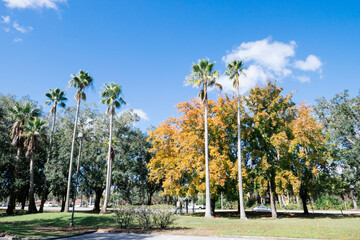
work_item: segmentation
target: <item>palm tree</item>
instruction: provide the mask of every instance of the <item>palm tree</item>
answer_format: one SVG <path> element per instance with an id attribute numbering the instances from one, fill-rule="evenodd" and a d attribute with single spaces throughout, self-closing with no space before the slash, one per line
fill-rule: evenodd
<path id="1" fill-rule="evenodd" d="M 193 63 L 192 68 L 192 73 L 187 76 L 187 80 L 186 85 L 192 84 L 197 87 L 202 87 L 198 95 L 201 101 L 204 105 L 205 113 L 204 117 L 205 119 L 205 154 L 206 176 L 206 208 L 205 217 L 209 217 L 209 218 L 213 217 L 211 209 L 211 204 L 210 181 L 209 170 L 208 147 L 208 125 L 207 121 L 208 109 L 208 99 L 207 95 L 208 91 L 208 87 L 215 87 L 222 90 L 222 86 L 215 81 L 218 79 L 219 75 L 218 71 L 213 71 L 213 66 L 214 68 L 215 63 L 209 63 L 209 58 L 206 59 L 198 60 L 198 64 Z"/>
<path id="2" fill-rule="evenodd" d="M 49 147 L 48 152 L 47 161 L 48 165 L 51 157 L 51 151 L 53 139 L 53 134 L 54 134 L 56 118 L 57 108 L 58 105 L 63 108 L 66 106 L 65 101 L 67 101 L 67 99 L 65 96 L 65 91 L 62 91 L 58 88 L 54 89 L 49 89 L 49 92 L 44 95 L 49 99 L 44 103 L 47 105 L 53 104 L 50 110 L 50 116 L 53 116 L 52 127 L 50 135 Z M 39 212 L 43 212 L 43 207 L 47 197 L 48 193 L 48 188 L 46 179 L 45 177 L 45 182 L 42 194 L 41 204 L 40 207 Z"/>
<path id="3" fill-rule="evenodd" d="M 69 203 L 70 191 L 72 176 L 72 170 L 74 151 L 75 141 L 77 128 L 80 105 L 81 100 L 85 101 L 86 99 L 86 95 L 84 91 L 87 87 L 92 86 L 93 82 L 93 78 L 86 72 L 82 70 L 80 70 L 78 74 L 79 75 L 71 75 L 72 78 L 69 82 L 69 87 L 75 87 L 77 91 L 75 95 L 75 98 L 77 102 L 76 114 L 75 119 L 73 136 L 72 143 L 70 158 L 69 165 L 69 170 L 67 188 L 66 201 L 65 208 L 65 212 L 69 212 Z"/>
<path id="4" fill-rule="evenodd" d="M 24 124 L 26 120 L 30 120 L 40 115 L 40 111 L 38 108 L 34 108 L 33 104 L 31 102 L 27 102 L 23 103 L 15 102 L 14 106 L 9 108 L 10 113 L 12 118 L 15 121 L 12 126 L 10 133 L 10 137 L 12 140 L 12 145 L 16 148 L 17 152 L 16 159 L 17 161 L 15 165 L 14 177 L 16 180 L 18 173 L 18 168 L 20 163 L 22 150 L 24 146 L 24 141 L 23 130 Z M 15 208 L 15 193 L 11 192 L 8 206 L 7 210 L 7 214 L 12 215 Z"/>
<path id="5" fill-rule="evenodd" d="M 105 195 L 105 199 L 103 207 L 103 213 L 107 213 L 107 205 L 109 201 L 110 195 L 111 182 L 112 170 L 112 158 L 113 154 L 112 147 L 112 125 L 113 119 L 115 112 L 115 108 L 120 108 L 122 104 L 126 104 L 125 102 L 120 96 L 122 92 L 121 90 L 121 86 L 119 84 L 111 83 L 109 85 L 105 83 L 104 87 L 103 85 L 103 90 L 100 94 L 103 99 L 100 103 L 108 105 L 107 109 L 106 114 L 110 115 L 110 121 L 109 144 L 108 156 L 107 165 L 108 163 L 107 169 L 106 188 Z"/>
<path id="6" fill-rule="evenodd" d="M 230 63 L 227 65 L 227 69 L 225 72 L 226 75 L 229 75 L 229 79 L 233 80 L 233 87 L 236 89 L 237 93 L 237 112 L 238 134 L 238 169 L 239 189 L 240 219 L 243 220 L 247 220 L 247 219 L 244 208 L 243 194 L 242 173 L 241 147 L 241 133 L 240 131 L 241 127 L 240 123 L 241 117 L 240 104 L 239 83 L 239 76 L 244 75 L 246 74 L 242 71 L 247 68 L 243 66 L 243 62 L 238 60 L 234 60 L 234 61 Z"/>
<path id="7" fill-rule="evenodd" d="M 45 139 L 45 127 L 46 122 L 43 119 L 35 117 L 34 119 L 27 121 L 25 126 L 24 128 L 24 132 L 23 134 L 26 139 L 24 143 L 24 145 L 27 149 L 26 153 L 26 157 L 30 158 L 30 177 L 29 200 L 29 205 L 28 209 L 29 213 L 36 213 L 37 209 L 35 204 L 34 191 L 34 157 L 35 153 L 38 148 L 39 144 L 39 137 L 44 137 Z"/>

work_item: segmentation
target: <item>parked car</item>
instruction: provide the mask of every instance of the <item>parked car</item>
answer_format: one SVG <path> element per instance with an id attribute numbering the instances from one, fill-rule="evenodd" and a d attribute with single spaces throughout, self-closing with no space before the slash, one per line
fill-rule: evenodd
<path id="1" fill-rule="evenodd" d="M 56 204 L 51 202 L 48 202 L 44 204 L 44 207 L 56 207 Z"/>
<path id="2" fill-rule="evenodd" d="M 205 205 L 199 205 L 195 204 L 194 209 L 205 209 Z M 191 205 L 190 203 L 188 206 L 188 210 L 189 208 L 191 210 L 193 207 L 192 203 Z"/>
<path id="3" fill-rule="evenodd" d="M 266 206 L 257 206 L 251 209 L 253 210 L 251 211 L 256 212 L 271 212 L 271 209 Z"/>

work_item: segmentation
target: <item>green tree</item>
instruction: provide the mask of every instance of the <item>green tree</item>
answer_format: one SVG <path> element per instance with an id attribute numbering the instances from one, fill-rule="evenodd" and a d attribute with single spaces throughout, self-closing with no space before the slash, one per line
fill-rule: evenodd
<path id="1" fill-rule="evenodd" d="M 35 204 L 34 191 L 34 156 L 36 152 L 39 147 L 39 141 L 40 141 L 39 137 L 45 137 L 45 127 L 46 122 L 40 118 L 35 117 L 34 119 L 26 121 L 23 134 L 26 139 L 24 143 L 24 145 L 27 149 L 26 153 L 26 157 L 30 158 L 30 167 L 29 172 L 30 178 L 29 199 L 29 203 L 28 212 L 31 213 L 36 213 L 37 209 Z"/>
<path id="2" fill-rule="evenodd" d="M 74 151 L 76 135 L 79 115 L 80 103 L 81 101 L 85 101 L 86 99 L 85 89 L 93 85 L 93 78 L 86 72 L 82 70 L 77 74 L 79 75 L 71 75 L 72 78 L 69 83 L 69 86 L 72 87 L 76 88 L 77 91 L 75 95 L 75 98 L 77 102 L 77 105 L 75 118 L 73 135 L 72 142 L 70 158 L 69 163 L 69 170 L 67 188 L 65 210 L 67 212 L 69 211 L 70 191 L 72 176 L 73 159 L 74 155 Z"/>
<path id="3" fill-rule="evenodd" d="M 103 99 L 100 103 L 108 105 L 107 109 L 106 114 L 110 115 L 109 139 L 108 161 L 107 162 L 108 166 L 107 167 L 107 177 L 106 184 L 105 199 L 103 209 L 103 213 L 107 213 L 107 205 L 109 201 L 110 195 L 111 184 L 112 170 L 112 158 L 111 160 L 112 152 L 112 139 L 113 123 L 113 119 L 115 112 L 115 108 L 119 108 L 126 102 L 120 96 L 122 92 L 121 90 L 121 86 L 119 84 L 112 83 L 108 84 L 103 85 L 103 91 L 101 92 L 101 96 Z"/>
<path id="4" fill-rule="evenodd" d="M 222 86 L 216 82 L 219 76 L 218 71 L 213 70 L 215 63 L 210 63 L 208 59 L 203 59 L 198 61 L 198 64 L 193 63 L 192 68 L 192 73 L 187 76 L 187 80 L 186 85 L 190 85 L 191 84 L 197 87 L 202 87 L 198 95 L 198 96 L 204 105 L 205 142 L 205 154 L 206 176 L 206 208 L 205 217 L 213 217 L 211 209 L 211 202 L 210 183 L 209 162 L 209 158 L 208 153 L 209 155 L 208 144 L 208 119 L 207 121 L 208 115 L 208 87 L 215 87 L 222 90 Z"/>
<path id="5" fill-rule="evenodd" d="M 351 197 L 353 201 L 354 209 L 357 209 L 357 205 L 356 194 L 360 194 L 360 163 L 359 159 L 360 151 L 360 94 L 356 97 L 350 97 L 349 93 L 346 89 L 343 93 L 338 94 L 330 100 L 323 98 L 318 99 L 315 108 L 315 110 L 324 127 L 325 127 L 333 154 L 332 155 L 335 160 L 339 163 L 342 170 L 342 175 L 349 185 L 351 192 Z"/>
<path id="6" fill-rule="evenodd" d="M 62 91 L 58 88 L 54 89 L 49 89 L 49 92 L 44 95 L 49 99 L 44 103 L 47 105 L 53 104 L 50 110 L 50 114 L 53 118 L 52 122 L 52 126 L 50 134 L 50 139 L 49 143 L 47 161 L 46 166 L 46 168 L 49 163 L 51 156 L 52 152 L 53 134 L 54 136 L 55 126 L 56 121 L 57 107 L 58 105 L 63 108 L 66 106 L 65 101 L 67 101 L 67 99 L 65 96 L 65 91 Z M 43 187 L 43 189 L 41 203 L 39 210 L 39 212 L 43 212 L 43 207 L 48 195 L 48 188 L 47 183 L 45 178 L 45 183 Z"/>
<path id="7" fill-rule="evenodd" d="M 240 214 L 240 219 L 245 220 L 247 220 L 246 213 L 245 213 L 243 197 L 242 169 L 241 150 L 241 121 L 240 98 L 240 93 L 239 76 L 244 75 L 245 75 L 244 70 L 247 68 L 243 66 L 243 62 L 238 60 L 234 60 L 234 61 L 228 64 L 227 67 L 225 74 L 228 75 L 231 80 L 233 80 L 233 86 L 236 90 L 237 94 L 237 119 L 238 127 L 237 125 L 238 133 L 238 150 L 237 148 L 238 154 L 238 168 L 239 190 L 239 194 Z"/>
<path id="8" fill-rule="evenodd" d="M 286 170 L 288 158 L 282 158 L 277 149 L 278 144 L 274 144 L 274 140 L 280 136 L 290 139 L 291 137 L 290 123 L 294 118 L 295 109 L 291 93 L 286 96 L 281 96 L 282 88 L 276 86 L 276 82 L 273 83 L 268 81 L 266 86 L 261 88 L 257 86 L 250 90 L 249 94 L 246 99 L 246 102 L 250 117 L 246 121 L 248 131 L 248 138 L 250 142 L 252 164 L 256 175 L 255 181 L 260 187 L 261 192 L 269 191 L 270 195 L 270 200 L 272 212 L 272 218 L 277 218 L 275 199 L 276 178 L 280 176 L 285 176 L 292 173 Z"/>
<path id="9" fill-rule="evenodd" d="M 15 147 L 17 152 L 16 156 L 16 160 L 14 172 L 14 178 L 16 179 L 18 175 L 21 162 L 21 157 L 22 151 L 24 147 L 24 138 L 23 133 L 24 129 L 23 128 L 26 120 L 31 120 L 35 117 L 40 116 L 40 110 L 34 106 L 34 104 L 30 102 L 21 103 L 16 101 L 13 106 L 8 109 L 14 122 L 11 128 L 10 137 L 12 140 L 11 144 Z M 8 203 L 7 214 L 13 214 L 13 210 L 15 209 L 15 200 L 16 202 L 14 191 L 10 194 L 9 205 Z"/>

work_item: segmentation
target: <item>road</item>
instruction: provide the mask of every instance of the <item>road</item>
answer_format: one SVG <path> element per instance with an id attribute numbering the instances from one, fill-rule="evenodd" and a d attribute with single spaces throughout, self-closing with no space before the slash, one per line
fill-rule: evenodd
<path id="1" fill-rule="evenodd" d="M 144 234 L 122 233 L 94 233 L 73 237 L 67 238 L 65 239 L 74 240 L 86 239 L 93 240 L 113 240 L 117 239 L 126 240 L 279 240 L 277 239 L 285 240 L 289 239 L 294 240 L 294 238 L 283 238 L 261 237 L 250 237 L 242 236 L 244 237 L 239 236 L 233 237 L 228 236 L 220 237 L 222 236 L 217 237 L 213 236 L 194 236 L 180 235 L 158 234 Z M 304 240 L 298 238 L 295 240 Z"/>

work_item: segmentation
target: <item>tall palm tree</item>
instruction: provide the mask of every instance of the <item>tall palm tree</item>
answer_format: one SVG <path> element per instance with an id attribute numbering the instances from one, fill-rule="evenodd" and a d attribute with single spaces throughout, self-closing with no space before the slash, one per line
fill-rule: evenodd
<path id="1" fill-rule="evenodd" d="M 47 105 L 53 104 L 50 110 L 50 116 L 53 116 L 52 127 L 50 135 L 49 148 L 49 153 L 48 158 L 50 158 L 52 144 L 55 127 L 56 120 L 57 106 L 64 108 L 66 107 L 65 101 L 67 101 L 67 99 L 65 96 L 65 91 L 62 91 L 58 88 L 54 89 L 49 89 L 49 92 L 44 95 L 49 99 L 44 103 Z"/>
<path id="2" fill-rule="evenodd" d="M 26 153 L 26 157 L 30 158 L 30 178 L 29 199 L 29 203 L 28 212 L 31 213 L 36 213 L 37 209 L 35 204 L 34 191 L 34 157 L 35 153 L 39 146 L 39 137 L 44 137 L 45 139 L 45 127 L 46 121 L 40 118 L 35 117 L 34 119 L 27 121 L 24 127 L 24 136 L 26 139 L 24 143 L 24 145 L 27 149 Z"/>
<path id="3" fill-rule="evenodd" d="M 218 79 L 219 75 L 218 71 L 213 71 L 213 66 L 214 68 L 215 63 L 209 63 L 209 59 L 207 57 L 206 59 L 198 60 L 198 64 L 193 63 L 192 68 L 192 73 L 187 76 L 187 80 L 186 85 L 192 84 L 197 87 L 202 87 L 198 95 L 201 101 L 204 105 L 204 109 L 205 113 L 204 117 L 205 121 L 205 154 L 206 176 L 206 208 L 205 217 L 211 218 L 213 215 L 211 209 L 211 203 L 210 182 L 208 148 L 208 124 L 207 120 L 208 112 L 208 99 L 207 95 L 208 91 L 208 87 L 215 87 L 222 90 L 222 86 L 215 81 Z"/>
<path id="4" fill-rule="evenodd" d="M 85 101 L 86 99 L 85 89 L 88 87 L 93 85 L 93 78 L 86 72 L 82 70 L 81 69 L 77 75 L 71 75 L 72 79 L 69 82 L 69 87 L 75 87 L 77 91 L 75 95 L 75 98 L 77 102 L 76 114 L 75 119 L 73 136 L 72 143 L 70 158 L 69 165 L 69 170 L 67 188 L 66 201 L 65 208 L 65 212 L 69 212 L 70 195 L 70 191 L 72 176 L 72 170 L 74 151 L 75 141 L 79 114 L 80 104 L 81 101 Z"/>
<path id="5" fill-rule="evenodd" d="M 65 96 L 65 91 L 62 91 L 58 88 L 54 89 L 49 89 L 49 92 L 44 95 L 49 99 L 44 103 L 47 105 L 53 104 L 50 110 L 50 116 L 53 116 L 52 127 L 50 134 L 49 148 L 48 149 L 47 163 L 48 165 L 51 157 L 52 150 L 53 136 L 54 133 L 56 120 L 57 106 L 59 106 L 63 108 L 66 106 L 65 101 L 67 101 L 67 99 Z M 47 197 L 48 193 L 48 188 L 46 178 L 45 179 L 45 183 L 43 189 L 41 202 L 39 212 L 43 212 L 43 207 Z"/>
<path id="6" fill-rule="evenodd" d="M 102 98 L 103 98 L 101 102 L 102 104 L 106 104 L 108 106 L 107 109 L 106 114 L 110 115 L 110 124 L 109 141 L 109 145 L 107 165 L 107 173 L 106 184 L 105 199 L 102 212 L 105 213 L 107 212 L 107 205 L 109 201 L 110 195 L 111 182 L 112 170 L 112 157 L 113 153 L 112 148 L 112 127 L 113 119 L 115 112 L 115 108 L 120 108 L 122 104 L 126 104 L 125 102 L 120 95 L 121 95 L 122 91 L 121 90 L 121 86 L 118 84 L 113 83 L 107 84 L 105 83 L 103 87 L 103 91 L 100 93 Z"/>
<path id="7" fill-rule="evenodd" d="M 40 110 L 33 106 L 32 102 L 27 102 L 23 103 L 15 102 L 14 106 L 9 108 L 9 111 L 14 122 L 11 128 L 10 135 L 11 140 L 12 138 L 12 144 L 16 149 L 17 151 L 14 175 L 15 180 L 17 177 L 19 164 L 20 164 L 22 149 L 23 151 L 24 143 L 23 128 L 26 120 L 30 120 L 40 115 Z M 15 209 L 15 193 L 11 191 L 7 212 L 7 214 L 13 214 L 13 210 Z"/>
<path id="8" fill-rule="evenodd" d="M 237 93 L 237 112 L 238 134 L 238 169 L 239 189 L 240 219 L 243 220 L 247 220 L 247 219 L 244 207 L 243 194 L 242 173 L 241 147 L 241 120 L 240 99 L 239 80 L 239 76 L 244 75 L 245 75 L 244 70 L 247 68 L 243 66 L 243 62 L 238 60 L 234 60 L 234 61 L 230 63 L 227 65 L 227 69 L 224 73 L 229 76 L 230 80 L 233 80 L 233 87 L 236 89 Z"/>

